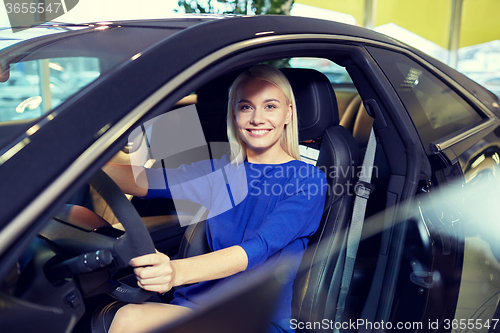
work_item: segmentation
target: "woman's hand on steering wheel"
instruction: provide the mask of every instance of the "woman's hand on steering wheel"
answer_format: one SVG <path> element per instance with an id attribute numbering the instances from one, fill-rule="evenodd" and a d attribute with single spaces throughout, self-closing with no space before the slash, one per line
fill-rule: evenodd
<path id="1" fill-rule="evenodd" d="M 129 263 L 134 268 L 134 272 L 136 276 L 139 286 L 144 289 L 150 291 L 162 293 L 167 292 L 176 285 L 175 282 L 175 267 L 169 257 L 161 252 L 156 251 L 156 253 L 133 258 Z"/>
<path id="2" fill-rule="evenodd" d="M 137 257 L 155 253 L 155 249 L 154 244 L 147 229 L 138 213 L 119 187 L 104 171 L 98 170 L 94 176 L 89 180 L 89 184 L 103 199 L 108 205 L 125 229 L 125 234 L 116 241 L 113 247 L 117 267 L 126 267 L 130 260 Z M 116 299 L 129 303 L 139 303 L 143 302 L 151 296 L 151 292 L 138 288 L 128 286 L 115 280 L 116 288 L 111 293 Z"/>

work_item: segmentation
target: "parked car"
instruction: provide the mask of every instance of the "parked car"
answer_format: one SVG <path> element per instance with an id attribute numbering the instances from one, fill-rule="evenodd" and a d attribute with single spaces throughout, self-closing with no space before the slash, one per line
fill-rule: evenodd
<path id="1" fill-rule="evenodd" d="M 203 252 L 203 209 L 184 202 L 161 199 L 126 198 L 98 171 L 108 161 L 172 168 L 197 159 L 214 158 L 225 152 L 227 87 L 237 75 L 253 65 L 264 62 L 280 66 L 293 85 L 299 116 L 301 151 L 305 159 L 326 172 L 329 187 L 322 224 L 311 240 L 295 282 L 292 328 L 301 332 L 316 332 L 400 329 L 443 332 L 473 330 L 484 332 L 494 328 L 499 295 L 500 257 L 496 249 L 500 238 L 488 228 L 494 226 L 491 215 L 484 217 L 482 203 L 499 204 L 493 195 L 484 200 L 479 194 L 496 193 L 500 155 L 500 111 L 498 98 L 478 84 L 444 64 L 396 40 L 360 27 L 301 17 L 267 16 L 239 17 L 197 16 L 162 20 L 111 22 L 78 26 L 78 30 L 26 40 L 0 51 L 0 96 L 7 95 L 10 69 L 31 62 L 40 64 L 35 86 L 51 77 L 47 64 L 56 63 L 73 73 L 92 72 L 92 76 L 60 104 L 28 119 L 15 120 L 0 116 L 0 326 L 3 332 L 78 332 L 99 331 L 98 323 L 109 322 L 110 294 L 124 302 L 140 302 L 151 296 L 134 285 L 127 259 L 158 249 L 175 258 Z M 261 332 L 268 322 L 285 267 L 239 288 L 186 319 L 159 330 L 166 332 Z M 353 234 L 349 227 L 354 210 L 366 218 L 358 251 L 348 250 L 354 270 L 345 265 L 347 239 Z M 67 217 L 68 208 L 100 216 L 108 222 L 98 226 Z M 374 164 L 361 167 L 373 128 L 376 138 Z M 360 187 L 371 191 L 366 210 L 352 207 Z M 357 179 L 369 168 L 373 171 L 370 185 Z M 445 202 L 446 188 L 455 183 L 452 203 Z M 485 191 L 481 184 L 486 179 L 493 191 Z M 343 273 L 353 281 L 343 285 Z M 477 196 L 469 197 L 465 190 L 472 189 Z M 339 297 L 348 300 L 340 307 Z"/>

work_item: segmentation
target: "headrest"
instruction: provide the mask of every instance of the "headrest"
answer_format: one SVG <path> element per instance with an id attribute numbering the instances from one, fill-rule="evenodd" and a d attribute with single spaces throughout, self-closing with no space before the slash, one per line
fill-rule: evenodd
<path id="1" fill-rule="evenodd" d="M 299 135 L 299 141 L 312 140 L 321 137 L 327 128 L 339 124 L 339 113 L 336 98 L 331 83 L 325 75 L 318 71 L 310 69 L 286 68 L 280 69 L 288 79 L 292 87 L 295 98 L 298 115 Z"/>

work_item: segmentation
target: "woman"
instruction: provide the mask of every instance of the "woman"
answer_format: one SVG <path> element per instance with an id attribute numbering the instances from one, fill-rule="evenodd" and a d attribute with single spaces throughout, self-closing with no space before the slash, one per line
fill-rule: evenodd
<path id="1" fill-rule="evenodd" d="M 297 116 L 292 89 L 287 79 L 279 70 L 267 65 L 257 65 L 239 76 L 233 83 L 229 93 L 227 122 L 229 142 L 233 148 L 229 156 L 217 161 L 203 162 L 167 171 L 168 186 L 158 186 L 164 179 L 164 170 L 148 170 L 134 183 L 131 166 L 107 165 L 105 169 L 125 192 L 143 197 L 169 197 L 188 198 L 209 208 L 211 214 L 207 220 L 207 236 L 212 252 L 201 256 L 171 261 L 166 255 L 159 253 L 134 258 L 129 264 L 133 267 L 140 287 L 154 292 L 165 292 L 178 285 L 191 284 L 176 291 L 170 304 L 147 303 L 127 305 L 118 311 L 109 332 L 143 332 L 171 321 L 210 301 L 214 296 L 229 288 L 236 275 L 240 277 L 251 276 L 256 267 L 267 266 L 272 267 L 280 265 L 286 258 L 293 257 L 290 279 L 286 284 L 284 293 L 278 304 L 270 332 L 290 332 L 292 284 L 309 237 L 317 229 L 322 213 L 326 191 L 325 175 L 315 167 L 300 161 L 298 150 L 298 135 Z M 223 171 L 225 180 L 221 186 L 209 177 L 199 177 L 198 172 L 206 175 L 215 169 Z M 192 173 L 196 174 L 197 183 L 185 181 L 183 177 Z M 229 208 L 221 208 L 228 200 L 228 190 L 231 203 Z M 238 187 L 231 184 L 241 184 L 242 174 L 245 186 Z"/>

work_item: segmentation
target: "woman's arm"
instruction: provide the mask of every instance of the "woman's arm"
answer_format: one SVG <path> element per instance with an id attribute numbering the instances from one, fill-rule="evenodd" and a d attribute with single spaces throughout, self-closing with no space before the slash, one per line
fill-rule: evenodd
<path id="1" fill-rule="evenodd" d="M 124 193 L 130 194 L 135 196 L 144 197 L 148 194 L 148 181 L 143 167 L 112 163 L 108 163 L 102 168 L 113 180 L 120 188 Z M 138 175 L 136 179 L 134 175 Z"/>
<path id="2" fill-rule="evenodd" d="M 147 290 L 157 292 L 167 292 L 174 286 L 224 278 L 245 270 L 248 264 L 248 256 L 241 246 L 234 246 L 195 257 L 170 261 L 169 257 L 162 253 L 151 254 L 132 259 L 129 264 L 135 268 L 134 271 L 140 287 Z"/>

